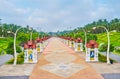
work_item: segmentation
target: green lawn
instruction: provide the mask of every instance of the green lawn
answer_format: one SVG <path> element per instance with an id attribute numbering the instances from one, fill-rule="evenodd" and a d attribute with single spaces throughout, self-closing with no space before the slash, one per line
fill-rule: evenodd
<path id="1" fill-rule="evenodd" d="M 110 43 L 114 46 L 120 46 L 120 33 L 116 32 L 110 32 Z M 106 42 L 107 44 L 107 37 L 106 33 L 101 33 L 103 34 L 97 34 L 97 38 L 98 37 L 97 41 L 100 45 L 100 43 L 105 43 Z"/>
<path id="2" fill-rule="evenodd" d="M 115 48 L 116 46 L 120 47 L 120 33 L 118 32 L 110 32 L 110 42 Z M 102 34 L 97 34 L 97 39 L 98 37 L 97 41 L 99 44 L 102 43 L 107 43 L 107 34 L 105 33 L 100 33 Z M 116 51 L 112 52 L 118 55 L 120 55 L 120 52 L 114 52 Z"/>

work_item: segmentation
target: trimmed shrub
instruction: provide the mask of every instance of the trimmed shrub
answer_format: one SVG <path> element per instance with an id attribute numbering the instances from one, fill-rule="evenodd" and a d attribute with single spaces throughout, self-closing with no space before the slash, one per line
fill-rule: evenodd
<path id="1" fill-rule="evenodd" d="M 24 58 L 17 58 L 17 64 L 23 64 L 24 62 Z M 14 60 L 14 58 L 13 58 L 7 62 L 5 63 L 8 64 L 13 64 Z"/>
<path id="2" fill-rule="evenodd" d="M 24 58 L 24 53 L 23 52 L 21 53 L 16 57 L 23 58 Z"/>
<path id="3" fill-rule="evenodd" d="M 106 56 L 102 55 L 103 54 L 98 54 L 98 58 L 99 62 L 107 62 L 107 60 Z M 110 58 L 110 61 L 116 62 L 116 61 Z"/>
<path id="4" fill-rule="evenodd" d="M 14 58 L 12 58 L 12 59 L 6 62 L 6 64 L 13 64 L 14 60 Z"/>
<path id="5" fill-rule="evenodd" d="M 120 55 L 120 47 L 115 47 L 114 51 L 115 53 Z"/>
<path id="6" fill-rule="evenodd" d="M 23 64 L 24 62 L 24 53 L 20 53 L 17 57 L 17 64 Z M 7 62 L 5 63 L 8 64 L 13 64 L 14 60 L 14 58 L 13 58 Z"/>
<path id="7" fill-rule="evenodd" d="M 98 60 L 101 62 L 106 62 L 106 56 L 102 55 L 103 54 L 98 54 Z"/>
<path id="8" fill-rule="evenodd" d="M 99 51 L 102 52 L 106 52 L 107 50 L 107 45 L 108 47 L 107 43 L 104 43 L 99 46 Z M 113 52 L 114 48 L 114 47 L 111 43 L 110 45 L 110 52 Z"/>

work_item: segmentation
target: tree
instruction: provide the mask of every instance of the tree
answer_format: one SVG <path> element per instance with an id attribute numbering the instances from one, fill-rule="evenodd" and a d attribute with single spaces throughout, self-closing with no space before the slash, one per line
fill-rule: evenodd
<path id="1" fill-rule="evenodd" d="M 6 49 L 7 54 L 9 54 L 13 55 L 14 58 L 14 53 L 13 42 L 9 42 L 8 45 L 8 47 Z M 16 47 L 17 50 L 16 50 L 19 54 L 21 52 L 21 48 L 18 46 L 16 46 Z"/>
<path id="2" fill-rule="evenodd" d="M 28 41 L 29 39 L 29 35 L 22 32 L 20 33 L 18 33 L 17 38 L 17 40 L 21 41 L 23 43 Z"/>

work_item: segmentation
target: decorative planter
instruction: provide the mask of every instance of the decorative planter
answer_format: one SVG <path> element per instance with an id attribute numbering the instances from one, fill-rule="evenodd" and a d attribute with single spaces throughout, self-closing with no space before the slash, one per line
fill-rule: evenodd
<path id="1" fill-rule="evenodd" d="M 97 62 L 98 60 L 98 44 L 95 42 L 97 41 L 91 40 L 90 39 L 89 43 L 86 44 L 87 49 L 86 50 L 86 61 L 89 62 Z"/>
<path id="2" fill-rule="evenodd" d="M 43 43 L 42 39 L 38 38 L 36 40 L 36 45 L 37 49 L 36 47 L 37 52 L 42 52 L 43 50 Z"/>
<path id="3" fill-rule="evenodd" d="M 37 63 L 37 55 L 36 46 L 35 42 L 31 41 L 29 41 L 25 44 L 24 45 L 24 63 Z"/>
<path id="4" fill-rule="evenodd" d="M 70 43 L 69 47 L 75 48 L 73 47 L 75 47 L 75 43 L 73 38 L 70 39 Z"/>
<path id="5" fill-rule="evenodd" d="M 75 51 L 83 51 L 83 46 L 82 39 L 78 38 L 75 42 Z"/>

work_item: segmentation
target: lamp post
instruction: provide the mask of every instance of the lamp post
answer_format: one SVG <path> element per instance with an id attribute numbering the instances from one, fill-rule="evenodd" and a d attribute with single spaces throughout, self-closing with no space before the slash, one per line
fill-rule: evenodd
<path id="1" fill-rule="evenodd" d="M 32 32 L 33 28 L 31 27 L 29 27 L 30 32 L 31 30 L 30 37 L 30 41 L 32 41 Z"/>
<path id="2" fill-rule="evenodd" d="M 0 27 L 1 25 L 1 20 L 3 19 L 0 19 Z M 1 27 L 1 29 L 2 29 L 2 28 Z M 2 36 L 2 35 L 1 34 L 1 36 Z"/>
<path id="3" fill-rule="evenodd" d="M 16 48 L 16 38 L 17 32 L 23 27 L 21 27 L 17 29 L 15 33 L 14 32 L 8 31 L 8 33 L 12 33 L 14 36 L 14 61 L 13 65 L 16 65 L 17 61 L 17 57 Z"/>
<path id="4" fill-rule="evenodd" d="M 0 19 L 0 25 L 2 28 L 2 37 L 4 37 L 4 33 L 3 35 L 4 31 L 1 21 L 3 19 Z"/>
<path id="5" fill-rule="evenodd" d="M 110 37 L 109 32 L 107 28 L 103 26 L 98 26 L 105 29 L 107 33 L 108 46 L 107 49 L 107 64 L 110 64 L 109 54 L 110 48 Z M 96 27 L 93 27 L 93 29 L 96 29 Z"/>
<path id="6" fill-rule="evenodd" d="M 39 31 L 38 37 L 39 39 L 40 35 L 41 29 L 40 27 L 39 29 L 38 33 Z"/>
<path id="7" fill-rule="evenodd" d="M 70 35 L 71 27 L 67 27 L 69 35 L 68 33 L 68 37 L 70 37 Z"/>
<path id="8" fill-rule="evenodd" d="M 82 29 L 84 33 L 84 38 L 85 36 L 84 40 L 85 38 L 85 46 L 84 44 L 85 48 L 86 53 L 87 51 L 86 45 L 87 43 L 87 34 L 85 30 L 83 29 Z"/>
<path id="9" fill-rule="evenodd" d="M 38 29 L 36 29 L 38 33 L 38 38 L 40 38 L 41 27 L 35 27 Z"/>
<path id="10" fill-rule="evenodd" d="M 42 34 L 41 35 L 42 38 L 44 38 L 44 33 L 45 29 L 43 29 L 45 28 L 41 29 Z"/>

